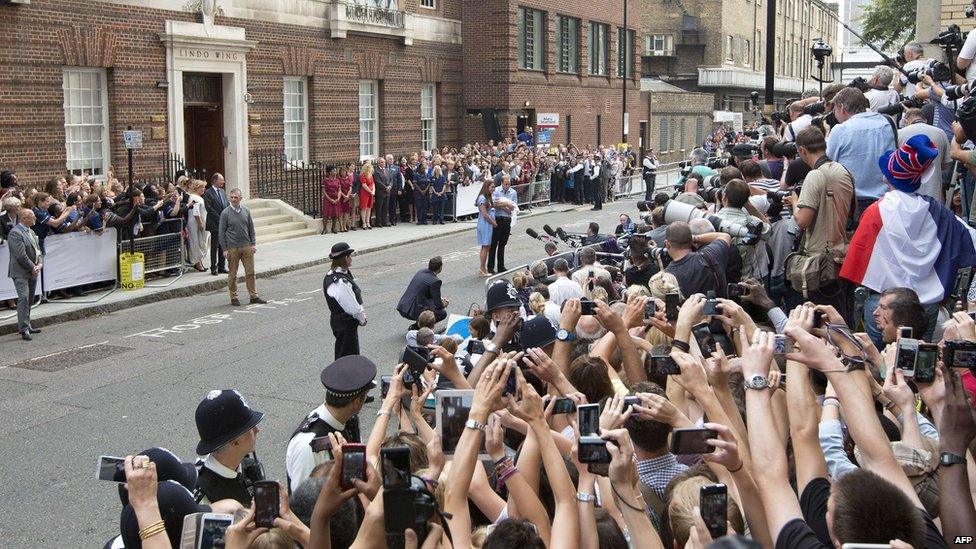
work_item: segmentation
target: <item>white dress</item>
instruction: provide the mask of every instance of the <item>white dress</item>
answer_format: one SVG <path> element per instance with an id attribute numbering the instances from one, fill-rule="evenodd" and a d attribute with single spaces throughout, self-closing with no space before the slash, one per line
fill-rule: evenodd
<path id="1" fill-rule="evenodd" d="M 202 261 L 208 251 L 208 234 L 206 230 L 205 231 L 207 214 L 205 205 L 201 196 L 191 194 L 189 199 L 190 211 L 188 227 L 189 247 L 189 252 L 188 259 L 191 264 L 196 264 Z M 196 222 L 199 217 L 200 223 Z"/>

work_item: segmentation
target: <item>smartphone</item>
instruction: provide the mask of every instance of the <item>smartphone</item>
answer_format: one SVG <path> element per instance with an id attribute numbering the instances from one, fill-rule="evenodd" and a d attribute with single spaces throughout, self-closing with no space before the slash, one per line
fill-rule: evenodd
<path id="1" fill-rule="evenodd" d="M 711 453 L 715 451 L 715 447 L 707 443 L 707 439 L 713 439 L 718 438 L 717 431 L 712 429 L 700 428 L 673 429 L 671 441 L 671 452 L 676 455 L 687 454 L 696 454 Z"/>
<path id="2" fill-rule="evenodd" d="M 956 367 L 963 368 L 967 368 L 976 375 L 976 342 L 964 340 L 953 340 L 946 342 L 943 353 L 943 357 L 946 367 L 951 368 Z"/>
<path id="3" fill-rule="evenodd" d="M 676 292 L 665 294 L 665 312 L 666 320 L 673 322 L 677 321 L 681 304 L 680 295 Z"/>
<path id="4" fill-rule="evenodd" d="M 481 355 L 485 353 L 485 346 L 483 341 L 479 340 L 470 340 L 467 345 L 467 353 L 470 355 Z"/>
<path id="5" fill-rule="evenodd" d="M 716 345 L 722 349 L 727 358 L 735 355 L 735 348 L 731 340 L 725 332 L 722 331 L 718 333 L 712 333 L 711 336 Z"/>
<path id="6" fill-rule="evenodd" d="M 899 326 L 899 339 L 904 338 L 913 338 L 913 328 L 909 326 Z"/>
<path id="7" fill-rule="evenodd" d="M 391 381 L 393 377 L 392 375 L 381 375 L 381 398 L 385 398 L 388 393 Z"/>
<path id="8" fill-rule="evenodd" d="M 225 538 L 227 528 L 234 523 L 234 515 L 213 513 L 192 513 L 184 516 L 180 549 L 223 549 L 226 544 Z"/>
<path id="9" fill-rule="evenodd" d="M 586 316 L 592 316 L 596 314 L 596 302 L 591 300 L 587 300 L 583 299 L 585 300 L 581 300 L 581 315 Z"/>
<path id="10" fill-rule="evenodd" d="M 580 463 L 608 463 L 612 460 L 609 451 L 606 447 L 607 441 L 597 436 L 589 435 L 591 436 L 581 436 L 578 442 L 578 459 Z"/>
<path id="11" fill-rule="evenodd" d="M 918 348 L 914 376 L 915 383 L 933 383 L 936 377 L 935 370 L 939 354 L 939 349 L 938 345 L 920 342 Z"/>
<path id="12" fill-rule="evenodd" d="M 412 374 L 412 379 L 411 383 L 415 382 L 419 382 L 429 363 L 429 353 L 427 348 L 417 348 L 408 346 L 404 348 L 402 356 L 402 362 L 406 363 Z"/>
<path id="13" fill-rule="evenodd" d="M 517 379 L 516 366 L 510 370 L 505 386 L 503 390 L 503 395 L 509 395 L 513 396 L 517 395 Z"/>
<path id="14" fill-rule="evenodd" d="M 589 269 L 588 274 L 588 289 L 591 293 L 594 289 L 594 280 L 593 282 L 594 275 L 594 271 Z"/>
<path id="15" fill-rule="evenodd" d="M 654 317 L 656 312 L 656 300 L 652 298 L 649 298 L 645 306 L 644 315 L 644 320 L 650 319 Z"/>
<path id="16" fill-rule="evenodd" d="M 774 356 L 785 356 L 785 354 L 793 352 L 793 340 L 788 336 L 781 334 L 777 334 L 774 338 Z"/>
<path id="17" fill-rule="evenodd" d="M 815 310 L 813 314 L 813 319 L 812 328 L 821 328 L 824 326 L 825 312 L 820 310 Z"/>
<path id="18" fill-rule="evenodd" d="M 382 468 L 382 477 L 384 489 L 403 488 L 408 488 L 411 483 L 411 472 L 410 451 L 408 447 L 398 447 L 382 448 L 380 453 Z"/>
<path id="19" fill-rule="evenodd" d="M 95 476 L 96 480 L 100 480 L 120 483 L 124 483 L 126 479 L 124 467 L 124 458 L 102 455 L 99 459 L 97 463 Z"/>
<path id="20" fill-rule="evenodd" d="M 576 411 L 577 409 L 575 401 L 572 398 L 561 397 L 556 399 L 553 410 L 553 414 L 563 414 L 572 413 Z"/>
<path id="21" fill-rule="evenodd" d="M 591 435 L 596 436 L 599 434 L 599 424 L 600 408 L 599 404 L 582 404 L 577 406 L 578 419 L 577 424 L 581 436 Z"/>
<path id="22" fill-rule="evenodd" d="M 650 375 L 680 375 L 681 371 L 675 360 L 668 354 L 662 355 L 651 355 L 651 368 L 646 372 Z"/>
<path id="23" fill-rule="evenodd" d="M 634 405 L 641 405 L 641 399 L 637 396 L 625 396 L 624 401 L 623 410 L 624 412 L 630 408 Z"/>
<path id="24" fill-rule="evenodd" d="M 365 445 L 361 444 L 346 444 L 342 446 L 343 460 L 341 486 L 344 490 L 356 487 L 353 483 L 354 479 L 366 480 L 366 470 Z"/>
<path id="25" fill-rule="evenodd" d="M 708 291 L 702 314 L 706 316 L 713 316 L 719 314 L 719 304 L 714 291 Z"/>
<path id="26" fill-rule="evenodd" d="M 727 531 L 727 487 L 723 484 L 714 484 L 710 485 L 701 486 L 700 491 L 700 510 L 701 516 L 712 538 L 715 539 L 726 535 Z"/>
<path id="27" fill-rule="evenodd" d="M 727 294 L 730 300 L 731 299 L 745 295 L 746 291 L 745 287 L 740 284 L 736 283 L 729 283 L 727 286 Z"/>
<path id="28" fill-rule="evenodd" d="M 907 338 L 901 338 L 897 341 L 897 345 L 895 363 L 896 367 L 902 371 L 905 377 L 914 377 L 919 345 L 918 340 Z"/>
<path id="29" fill-rule="evenodd" d="M 708 357 L 716 350 L 716 346 L 708 322 L 702 322 L 692 327 L 692 332 L 697 342 L 703 356 Z"/>
<path id="30" fill-rule="evenodd" d="M 254 485 L 255 525 L 259 528 L 270 528 L 274 526 L 274 521 L 279 515 L 279 503 L 280 505 L 279 484 L 275 481 L 266 480 L 255 482 Z"/>

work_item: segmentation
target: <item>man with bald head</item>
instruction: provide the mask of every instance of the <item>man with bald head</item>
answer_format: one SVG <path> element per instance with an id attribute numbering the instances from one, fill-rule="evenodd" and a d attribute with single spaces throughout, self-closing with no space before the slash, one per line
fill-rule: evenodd
<path id="1" fill-rule="evenodd" d="M 682 293 L 685 297 L 700 293 L 704 294 L 710 291 L 715 291 L 717 296 L 724 297 L 726 292 L 726 272 L 731 245 L 731 237 L 725 233 L 711 232 L 693 236 L 690 226 L 684 222 L 673 222 L 668 227 L 665 234 L 665 247 L 672 261 L 664 270 L 676 276 Z"/>
<path id="2" fill-rule="evenodd" d="M 41 329 L 35 329 L 31 326 L 30 317 L 31 306 L 42 267 L 42 254 L 38 238 L 31 228 L 36 223 L 36 216 L 31 208 L 22 208 L 18 216 L 19 222 L 8 234 L 9 258 L 8 275 L 13 281 L 18 296 L 17 305 L 18 330 L 23 340 L 32 341 L 32 334 L 39 333 Z"/>

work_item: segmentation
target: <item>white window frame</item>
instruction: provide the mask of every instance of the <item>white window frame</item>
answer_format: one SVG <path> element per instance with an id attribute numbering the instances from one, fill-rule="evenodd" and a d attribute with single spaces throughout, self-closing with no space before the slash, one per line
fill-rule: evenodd
<path id="1" fill-rule="evenodd" d="M 734 53 L 735 41 L 734 36 L 728 34 L 726 41 L 726 56 L 725 61 L 729 63 L 734 63 L 734 59 L 735 57 Z"/>
<path id="2" fill-rule="evenodd" d="M 284 151 L 287 161 L 294 164 L 309 161 L 308 87 L 308 80 L 304 77 L 283 77 L 283 127 Z M 289 147 L 288 140 L 289 136 L 298 136 L 302 143 L 297 147 Z M 299 84 L 298 93 L 288 91 L 289 84 Z M 289 96 L 297 96 L 298 104 L 289 106 Z M 298 130 L 289 132 L 290 127 Z M 290 118 L 289 114 L 296 115 Z"/>
<path id="3" fill-rule="evenodd" d="M 598 76 L 609 76 L 609 37 L 610 27 L 608 24 L 596 21 L 590 21 L 589 44 L 589 75 Z"/>
<path id="4" fill-rule="evenodd" d="M 109 136 L 107 78 L 106 69 L 100 68 L 71 67 L 63 70 L 62 80 L 66 162 L 67 171 L 74 173 L 86 171 L 96 179 L 105 179 L 107 170 L 111 162 Z M 71 75 L 78 75 L 79 87 L 71 87 L 69 81 Z M 93 76 L 90 87 L 81 87 L 83 78 L 86 80 Z M 93 94 L 97 91 L 100 97 L 96 104 Z M 87 93 L 88 105 L 83 104 Z M 86 139 L 86 129 L 90 130 Z M 96 158 L 95 154 L 100 154 L 100 158 Z M 96 119 L 100 113 L 100 121 Z M 89 152 L 85 154 L 86 147 Z"/>
<path id="5" fill-rule="evenodd" d="M 743 47 L 743 59 L 742 61 L 744 65 L 750 65 L 752 42 L 751 44 L 751 40 L 745 39 Z"/>
<path id="6" fill-rule="evenodd" d="M 425 9 L 436 10 L 436 0 L 419 0 L 419 7 Z"/>
<path id="7" fill-rule="evenodd" d="M 429 151 L 435 148 L 437 140 L 436 119 L 437 110 L 436 87 L 436 83 L 424 83 L 421 88 L 420 100 L 421 124 L 421 148 L 425 151 Z"/>
<path id="8" fill-rule="evenodd" d="M 646 54 L 650 56 L 663 56 L 672 55 L 674 51 L 673 40 L 673 35 L 667 34 L 646 35 L 645 46 Z"/>
<path id="9" fill-rule="evenodd" d="M 358 84 L 359 98 L 359 126 L 360 160 L 373 159 L 377 158 L 379 147 L 378 107 L 379 101 L 379 86 L 377 80 L 360 80 Z M 368 100 L 364 104 L 364 99 Z"/>

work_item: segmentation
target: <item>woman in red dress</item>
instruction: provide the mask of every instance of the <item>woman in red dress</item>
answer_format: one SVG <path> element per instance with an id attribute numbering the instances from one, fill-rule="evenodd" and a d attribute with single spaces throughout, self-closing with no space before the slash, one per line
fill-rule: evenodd
<path id="1" fill-rule="evenodd" d="M 338 206 L 339 232 L 348 232 L 351 219 L 350 215 L 352 207 L 351 205 L 352 195 L 352 175 L 346 167 L 340 165 L 338 175 L 340 190 L 340 200 Z"/>
<path id="2" fill-rule="evenodd" d="M 336 233 L 339 214 L 339 205 L 341 196 L 340 191 L 340 184 L 339 180 L 336 176 L 336 170 L 334 166 L 328 166 L 326 174 L 322 184 L 322 212 L 323 226 L 322 233 L 324 235 L 331 226 L 331 233 Z"/>
<path id="3" fill-rule="evenodd" d="M 367 161 L 362 167 L 360 173 L 360 183 L 359 198 L 360 218 L 361 224 L 364 229 L 372 229 L 370 222 L 373 205 L 375 197 L 375 185 L 373 176 L 374 170 L 373 165 Z"/>

